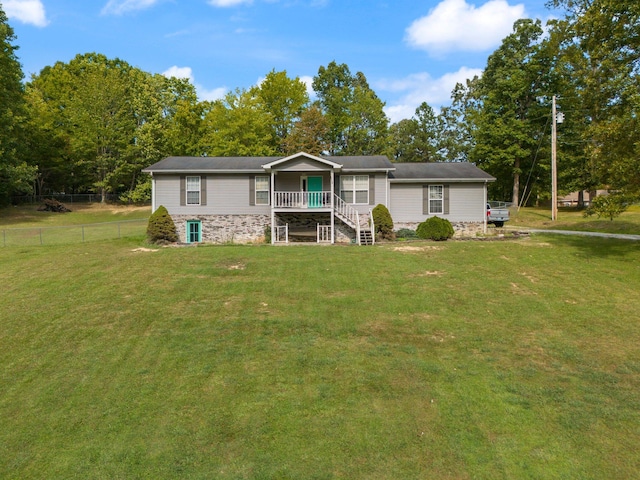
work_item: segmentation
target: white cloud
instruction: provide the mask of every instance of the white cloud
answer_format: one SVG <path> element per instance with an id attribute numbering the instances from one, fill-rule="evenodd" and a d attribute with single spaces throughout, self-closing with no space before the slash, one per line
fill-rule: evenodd
<path id="1" fill-rule="evenodd" d="M 44 5 L 42 4 L 41 0 L 5 0 L 2 2 L 2 7 L 8 18 L 17 20 L 26 24 L 31 24 L 40 27 L 44 27 L 49 23 L 46 17 Z"/>
<path id="2" fill-rule="evenodd" d="M 511 5 L 505 0 L 491 0 L 479 7 L 468 3 L 464 0 L 444 0 L 425 16 L 414 21 L 406 30 L 406 41 L 411 45 L 417 48 L 423 49 L 434 55 L 440 55 L 453 51 L 487 51 L 500 44 L 501 40 L 511 32 L 515 21 L 525 16 L 525 8 L 523 4 Z"/>
<path id="3" fill-rule="evenodd" d="M 239 5 L 244 4 L 248 4 L 252 3 L 252 0 L 209 0 L 208 3 L 213 6 L 216 7 L 230 7 Z"/>
<path id="4" fill-rule="evenodd" d="M 104 15 L 112 14 L 119 15 L 132 11 L 145 9 L 151 7 L 159 1 L 157 0 L 109 0 L 107 4 L 103 8 L 101 12 Z"/>
<path id="5" fill-rule="evenodd" d="M 194 78 L 193 73 L 191 67 L 183 67 L 173 66 L 168 69 L 162 73 L 162 75 L 169 78 L 174 77 L 180 79 L 188 79 L 192 83 L 194 82 Z"/>
<path id="6" fill-rule="evenodd" d="M 449 104 L 451 92 L 457 83 L 464 84 L 466 80 L 482 74 L 482 70 L 465 67 L 461 67 L 458 71 L 446 74 L 438 78 L 432 78 L 430 74 L 424 72 L 410 75 L 404 79 L 376 82 L 376 88 L 386 91 L 399 93 L 400 97 L 396 102 L 392 102 L 385 108 L 385 112 L 393 123 L 406 118 L 411 118 L 415 113 L 416 108 L 422 103 L 426 102 L 437 111 L 444 105 Z"/>
<path id="7" fill-rule="evenodd" d="M 314 90 L 313 89 L 313 77 L 309 76 L 302 76 L 298 78 L 301 82 L 305 84 L 307 93 L 310 99 L 312 99 L 312 100 L 316 98 L 316 94 Z"/>
<path id="8" fill-rule="evenodd" d="M 207 89 L 195 81 L 195 79 L 191 67 L 184 67 L 172 66 L 161 74 L 168 78 L 174 77 L 180 79 L 187 79 L 196 89 L 197 94 L 200 101 L 212 101 L 220 99 L 224 97 L 228 91 L 228 88 L 224 87 L 220 87 L 212 89 Z"/>

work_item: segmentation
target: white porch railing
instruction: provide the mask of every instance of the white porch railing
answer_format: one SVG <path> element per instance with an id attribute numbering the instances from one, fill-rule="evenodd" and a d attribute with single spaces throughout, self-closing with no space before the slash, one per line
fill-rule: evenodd
<path id="1" fill-rule="evenodd" d="M 277 243 L 288 243 L 288 223 L 282 226 L 276 226 L 275 228 L 274 235 L 274 242 Z"/>
<path id="2" fill-rule="evenodd" d="M 360 221 L 358 211 L 349 204 L 348 204 L 337 195 L 334 194 L 334 199 L 335 211 L 342 220 L 347 222 L 353 228 L 359 227 Z"/>
<path id="3" fill-rule="evenodd" d="M 288 192 L 276 191 L 274 194 L 274 208 L 331 208 L 331 192 L 321 191 L 323 192 Z"/>
<path id="4" fill-rule="evenodd" d="M 331 243 L 332 237 L 332 230 L 331 225 L 323 225 L 317 224 L 317 243 Z"/>

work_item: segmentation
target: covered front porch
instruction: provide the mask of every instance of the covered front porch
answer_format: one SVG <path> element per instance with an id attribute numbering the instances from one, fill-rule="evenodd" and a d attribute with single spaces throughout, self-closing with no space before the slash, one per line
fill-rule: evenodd
<path id="1" fill-rule="evenodd" d="M 360 243 L 361 221 L 358 211 L 341 199 L 338 173 L 342 171 L 342 165 L 326 159 L 305 154 L 297 154 L 262 166 L 270 173 L 271 237 L 272 243 L 288 243 L 292 240 L 301 241 L 314 241 L 318 243 L 333 243 L 350 239 Z"/>

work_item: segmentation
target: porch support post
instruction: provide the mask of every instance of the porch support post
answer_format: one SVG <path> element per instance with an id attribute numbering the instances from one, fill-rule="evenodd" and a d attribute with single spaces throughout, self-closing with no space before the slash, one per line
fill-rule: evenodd
<path id="1" fill-rule="evenodd" d="M 334 211 L 335 213 L 334 203 L 335 189 L 334 191 L 335 185 L 335 169 L 332 168 L 330 178 L 330 188 L 331 196 L 330 194 L 331 202 L 331 244 L 335 244 L 335 216 Z"/>
<path id="2" fill-rule="evenodd" d="M 271 226 L 271 245 L 275 244 L 276 231 L 275 224 L 275 210 L 274 212 L 275 204 L 275 171 L 271 170 Z"/>

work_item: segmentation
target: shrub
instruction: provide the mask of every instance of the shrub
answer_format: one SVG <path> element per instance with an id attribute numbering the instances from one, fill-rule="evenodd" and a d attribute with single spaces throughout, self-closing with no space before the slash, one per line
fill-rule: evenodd
<path id="1" fill-rule="evenodd" d="M 386 206 L 379 204 L 372 210 L 373 219 L 375 226 L 375 231 L 378 237 L 382 239 L 391 240 L 395 239 L 395 235 L 393 231 L 393 221 L 390 213 Z"/>
<path id="2" fill-rule="evenodd" d="M 592 200 L 591 205 L 584 211 L 584 218 L 595 214 L 599 217 L 608 217 L 611 221 L 618 216 L 627 210 L 628 202 L 625 196 L 619 193 L 615 193 L 605 196 L 598 196 Z"/>
<path id="3" fill-rule="evenodd" d="M 164 206 L 159 206 L 157 210 L 150 216 L 147 229 L 147 237 L 149 242 L 159 244 L 177 242 L 178 238 L 175 225 L 167 210 Z"/>
<path id="4" fill-rule="evenodd" d="M 418 238 L 416 231 L 408 228 L 401 228 L 403 229 L 399 229 L 396 233 L 396 238 L 407 239 L 414 239 Z"/>
<path id="5" fill-rule="evenodd" d="M 454 233 L 454 230 L 451 224 L 448 220 L 437 217 L 432 217 L 418 225 L 416 232 L 419 238 L 428 239 L 438 241 L 446 240 L 452 237 Z"/>

